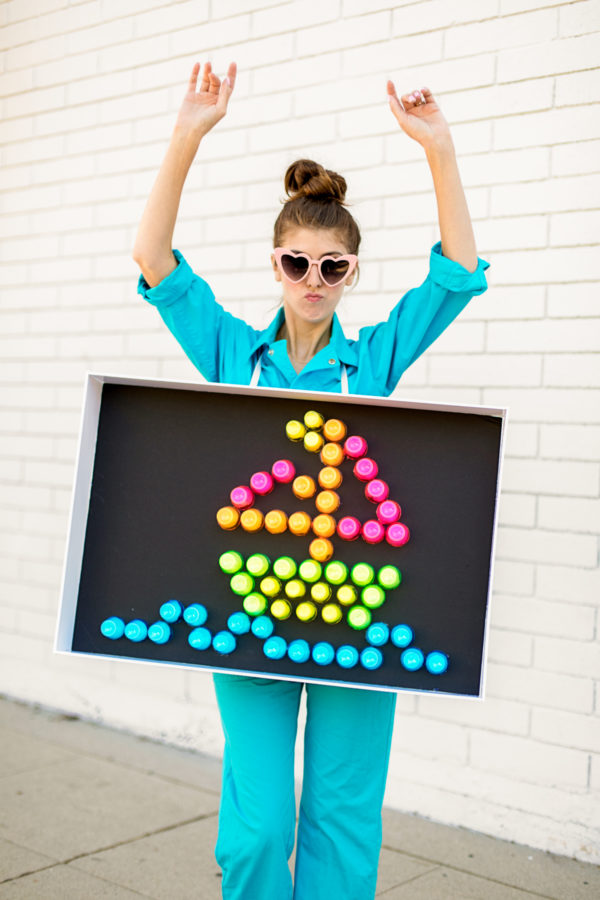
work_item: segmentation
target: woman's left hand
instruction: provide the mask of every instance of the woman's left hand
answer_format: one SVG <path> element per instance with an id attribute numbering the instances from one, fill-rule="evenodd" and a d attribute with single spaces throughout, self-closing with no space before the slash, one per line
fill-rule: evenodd
<path id="1" fill-rule="evenodd" d="M 450 142 L 451 138 L 448 124 L 431 92 L 426 86 L 401 96 L 401 103 L 398 97 L 392 80 L 388 80 L 387 85 L 388 98 L 391 110 L 404 132 L 419 143 L 426 149 L 435 145 Z"/>

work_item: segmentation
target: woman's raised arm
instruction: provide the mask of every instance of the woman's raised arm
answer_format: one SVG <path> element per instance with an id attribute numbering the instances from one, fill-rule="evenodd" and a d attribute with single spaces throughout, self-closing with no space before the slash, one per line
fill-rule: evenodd
<path id="1" fill-rule="evenodd" d="M 443 256 L 462 264 L 470 273 L 477 269 L 477 253 L 472 224 L 458 168 L 453 142 L 448 125 L 434 97 L 427 87 L 398 98 L 392 81 L 387 81 L 387 91 L 391 109 L 403 131 L 423 146 L 432 174 L 436 196 Z"/>
<path id="2" fill-rule="evenodd" d="M 234 87 L 236 72 L 235 62 L 230 64 L 227 76 L 221 81 L 212 71 L 209 61 L 204 66 L 198 91 L 199 62 L 193 67 L 184 99 L 180 108 L 173 133 L 165 156 L 153 186 L 140 223 L 132 256 L 140 267 L 148 284 L 153 288 L 175 269 L 177 264 L 172 251 L 172 239 L 182 191 L 186 177 L 202 139 L 226 114 L 228 102 Z"/>

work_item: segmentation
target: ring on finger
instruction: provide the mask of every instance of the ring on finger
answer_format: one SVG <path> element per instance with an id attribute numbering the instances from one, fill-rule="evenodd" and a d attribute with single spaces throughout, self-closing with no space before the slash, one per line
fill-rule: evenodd
<path id="1" fill-rule="evenodd" d="M 416 97 L 418 98 L 417 105 L 423 105 L 427 102 L 425 97 L 422 91 L 421 90 L 417 90 L 413 92 Z"/>

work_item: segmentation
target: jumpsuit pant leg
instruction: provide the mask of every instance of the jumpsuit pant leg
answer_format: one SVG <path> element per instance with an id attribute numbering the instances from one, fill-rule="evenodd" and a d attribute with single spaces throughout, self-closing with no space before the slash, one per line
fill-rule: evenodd
<path id="1" fill-rule="evenodd" d="M 302 683 L 217 673 L 213 676 L 225 738 L 222 791 L 219 818 L 219 830 L 215 854 L 222 871 L 222 892 L 224 900 L 291 900 L 293 895 L 292 878 L 288 863 L 294 844 L 296 817 L 294 786 L 294 750 Z"/>
<path id="2" fill-rule="evenodd" d="M 296 855 L 294 900 L 372 900 L 375 894 L 382 835 L 381 811 L 387 776 L 396 701 L 396 693 L 314 684 L 307 684 L 307 718 L 304 747 L 304 775 L 299 817 Z"/>

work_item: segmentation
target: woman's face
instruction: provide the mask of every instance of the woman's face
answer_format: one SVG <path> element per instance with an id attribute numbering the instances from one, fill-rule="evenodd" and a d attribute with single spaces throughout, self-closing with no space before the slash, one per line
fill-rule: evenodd
<path id="1" fill-rule="evenodd" d="M 354 272 L 340 284 L 330 287 L 322 281 L 317 265 L 311 265 L 308 275 L 301 282 L 292 283 L 283 275 L 273 254 L 271 258 L 276 280 L 282 284 L 284 310 L 287 318 L 290 315 L 310 324 L 319 324 L 331 320 L 346 285 L 350 285 L 354 277 Z M 287 249 L 308 254 L 313 259 L 319 259 L 324 256 L 340 256 L 349 253 L 348 249 L 332 229 L 298 227 L 285 232 L 281 245 Z"/>

